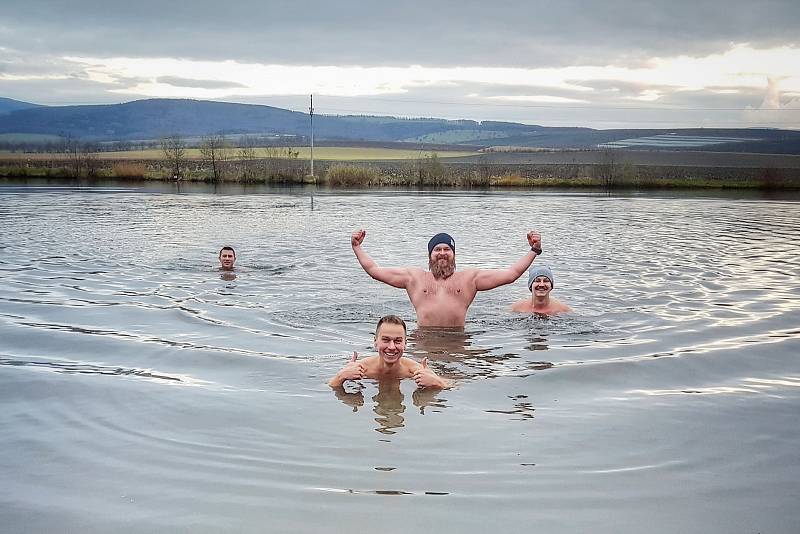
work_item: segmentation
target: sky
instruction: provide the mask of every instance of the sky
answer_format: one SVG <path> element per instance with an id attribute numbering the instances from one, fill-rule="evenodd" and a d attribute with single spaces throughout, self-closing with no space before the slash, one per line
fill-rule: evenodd
<path id="1" fill-rule="evenodd" d="M 45 105 L 106 104 L 149 98 L 185 98 L 263 104 L 306 112 L 313 93 L 315 114 L 354 114 L 508 121 L 555 126 L 581 126 L 599 128 L 755 127 L 800 128 L 800 0 L 604 1 L 405 1 L 201 0 L 191 1 L 4 1 L 0 17 L 0 96 Z"/>

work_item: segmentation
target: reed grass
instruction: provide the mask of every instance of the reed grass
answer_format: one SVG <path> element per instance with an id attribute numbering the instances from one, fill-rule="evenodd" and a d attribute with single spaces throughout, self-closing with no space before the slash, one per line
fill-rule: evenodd
<path id="1" fill-rule="evenodd" d="M 146 178 L 147 168 L 144 163 L 134 162 L 116 162 L 112 165 L 111 172 L 111 176 L 117 178 L 138 178 L 142 179 Z"/>
<path id="2" fill-rule="evenodd" d="M 367 187 L 373 185 L 381 185 L 381 174 L 375 169 L 371 167 L 348 164 L 337 164 L 330 167 L 327 172 L 325 177 L 325 181 L 328 185 L 336 187 L 352 187 L 356 186 Z"/>

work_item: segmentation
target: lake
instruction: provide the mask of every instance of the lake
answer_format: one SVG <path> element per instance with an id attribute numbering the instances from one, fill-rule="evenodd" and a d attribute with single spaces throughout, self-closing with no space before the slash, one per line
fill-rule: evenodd
<path id="1" fill-rule="evenodd" d="M 738 193 L 605 193 L 578 191 L 354 191 L 130 184 L 78 187 L 55 183 L 0 181 L 0 515 L 3 532 L 340 532 L 379 531 L 606 533 L 796 533 L 800 522 L 800 327 L 799 196 Z M 505 268 L 527 253 L 526 231 L 541 231 L 544 253 L 536 262 L 551 265 L 555 279 L 554 296 L 570 304 L 576 313 L 547 319 L 510 313 L 510 304 L 529 295 L 525 279 L 476 296 L 463 331 L 418 330 L 406 293 L 374 281 L 360 269 L 349 244 L 351 231 L 366 228 L 365 250 L 382 266 L 426 266 L 427 240 L 442 230 L 455 236 L 457 267 Z M 415 391 L 414 382 L 349 384 L 343 393 L 325 385 L 355 350 L 369 354 L 376 320 L 389 312 L 406 317 L 410 331 L 408 354 L 457 382 L 451 391 Z M 216 255 L 223 244 L 237 249 L 236 278 L 220 276 Z"/>

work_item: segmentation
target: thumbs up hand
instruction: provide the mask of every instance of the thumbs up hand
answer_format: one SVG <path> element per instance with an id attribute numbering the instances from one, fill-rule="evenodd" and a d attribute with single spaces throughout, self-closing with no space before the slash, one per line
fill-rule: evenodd
<path id="1" fill-rule="evenodd" d="M 358 353 L 354 351 L 352 357 L 344 367 L 332 378 L 328 381 L 328 385 L 334 388 L 340 388 L 346 380 L 359 380 L 366 377 L 367 369 L 365 364 L 358 360 Z"/>
<path id="2" fill-rule="evenodd" d="M 445 381 L 439 377 L 433 370 L 428 367 L 427 357 L 425 357 L 414 373 L 413 377 L 418 387 L 423 388 L 431 387 L 438 388 L 442 388 L 446 387 Z"/>
<path id="3" fill-rule="evenodd" d="M 364 378 L 366 372 L 366 368 L 362 363 L 358 361 L 358 353 L 354 351 L 351 359 L 339 373 L 339 377 L 343 380 L 358 380 Z"/>

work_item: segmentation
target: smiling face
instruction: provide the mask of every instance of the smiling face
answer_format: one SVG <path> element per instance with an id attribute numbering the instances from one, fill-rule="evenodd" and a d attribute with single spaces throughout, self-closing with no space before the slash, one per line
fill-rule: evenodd
<path id="1" fill-rule="evenodd" d="M 219 259 L 222 269 L 227 270 L 233 269 L 236 257 L 234 249 L 228 248 L 223 248 L 219 254 Z"/>
<path id="2" fill-rule="evenodd" d="M 385 322 L 379 326 L 375 336 L 375 347 L 382 362 L 389 365 L 393 365 L 399 361 L 403 354 L 406 341 L 406 333 L 403 325 Z"/>
<path id="3" fill-rule="evenodd" d="M 545 276 L 539 276 L 534 279 L 531 287 L 532 293 L 535 297 L 537 296 L 542 297 L 548 295 L 552 289 L 552 284 L 549 278 Z"/>
<path id="4" fill-rule="evenodd" d="M 433 249 L 429 258 L 429 268 L 435 279 L 442 279 L 447 278 L 453 274 L 455 270 L 455 254 L 451 247 L 445 244 L 438 244 Z"/>

